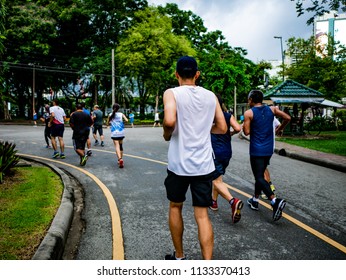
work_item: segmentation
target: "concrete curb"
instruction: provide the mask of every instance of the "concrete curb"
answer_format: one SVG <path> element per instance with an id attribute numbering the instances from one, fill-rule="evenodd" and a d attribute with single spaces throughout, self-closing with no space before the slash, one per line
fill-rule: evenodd
<path id="1" fill-rule="evenodd" d="M 28 161 L 38 162 L 39 163 L 47 166 L 60 176 L 63 182 L 64 188 L 61 203 L 49 229 L 41 243 L 32 259 L 33 260 L 58 260 L 62 259 L 67 238 L 72 221 L 74 213 L 74 184 L 69 177 L 62 170 L 55 166 L 51 164 L 36 160 L 29 157 L 21 156 L 20 157 Z"/>
<path id="2" fill-rule="evenodd" d="M 286 156 L 291 158 L 310 163 L 328 168 L 346 173 L 346 166 L 341 164 L 339 164 L 333 161 L 330 161 L 327 159 L 312 158 L 311 156 L 303 155 L 305 154 L 300 154 L 293 152 L 291 152 L 283 148 L 279 149 L 275 147 L 275 153 L 276 153 L 282 156 Z"/>

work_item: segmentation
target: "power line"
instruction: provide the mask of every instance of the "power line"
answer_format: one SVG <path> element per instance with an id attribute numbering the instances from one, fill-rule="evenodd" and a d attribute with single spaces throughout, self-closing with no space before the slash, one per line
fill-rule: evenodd
<path id="1" fill-rule="evenodd" d="M 35 67 L 35 71 L 52 72 L 57 72 L 67 74 L 90 75 L 106 77 L 112 77 L 112 75 L 110 74 L 103 74 L 97 73 L 85 72 L 78 70 L 71 69 L 67 70 L 55 67 L 31 64 L 30 65 L 21 63 L 16 63 L 4 61 L 0 61 L 0 65 L 5 63 L 9 65 L 9 68 L 21 69 L 28 70 L 33 70 Z M 116 77 L 122 77 L 116 75 Z"/>

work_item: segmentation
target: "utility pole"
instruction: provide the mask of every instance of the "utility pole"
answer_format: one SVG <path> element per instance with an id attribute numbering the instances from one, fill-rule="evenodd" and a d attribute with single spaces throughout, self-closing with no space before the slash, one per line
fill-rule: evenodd
<path id="1" fill-rule="evenodd" d="M 32 101 L 32 105 L 33 113 L 34 115 L 35 107 L 35 66 L 33 63 L 33 81 L 32 94 L 33 94 Z"/>
<path id="2" fill-rule="evenodd" d="M 280 36 L 274 36 L 275 39 L 280 39 L 281 44 L 281 48 L 282 62 L 282 76 L 284 82 L 285 79 L 284 73 L 285 71 L 284 56 L 283 45 L 282 41 L 282 37 Z"/>
<path id="3" fill-rule="evenodd" d="M 236 100 L 237 96 L 236 91 L 237 89 L 235 85 L 234 87 L 234 110 L 233 114 L 236 120 L 237 120 L 237 109 L 236 111 L 237 107 L 237 102 Z"/>
<path id="4" fill-rule="evenodd" d="M 114 53 L 114 49 L 112 49 L 112 104 L 111 109 L 112 107 L 115 103 L 115 64 Z"/>

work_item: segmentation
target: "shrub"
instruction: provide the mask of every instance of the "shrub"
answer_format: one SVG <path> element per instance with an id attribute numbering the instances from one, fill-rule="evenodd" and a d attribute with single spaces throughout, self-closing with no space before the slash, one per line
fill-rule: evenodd
<path id="1" fill-rule="evenodd" d="M 19 156 L 16 155 L 17 151 L 15 148 L 16 145 L 14 143 L 4 142 L 1 141 L 0 144 L 0 183 L 4 182 L 3 181 L 3 176 L 7 174 L 13 166 L 14 167 L 19 161 Z"/>

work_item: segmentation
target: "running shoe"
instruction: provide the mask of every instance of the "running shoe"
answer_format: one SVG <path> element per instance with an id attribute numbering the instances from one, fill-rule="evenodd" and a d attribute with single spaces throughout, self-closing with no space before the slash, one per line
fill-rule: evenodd
<path id="1" fill-rule="evenodd" d="M 243 207 L 243 202 L 240 200 L 236 198 L 234 198 L 233 201 L 231 208 L 232 210 L 232 219 L 233 223 L 236 223 L 240 221 L 241 217 L 241 210 Z"/>
<path id="2" fill-rule="evenodd" d="M 104 143 L 105 142 L 101 141 L 101 146 L 104 147 Z"/>
<path id="3" fill-rule="evenodd" d="M 46 145 L 46 148 L 51 148 L 51 146 L 50 145 Z"/>
<path id="4" fill-rule="evenodd" d="M 92 154 L 92 151 L 90 150 L 89 149 L 86 153 L 86 154 L 89 158 Z"/>
<path id="5" fill-rule="evenodd" d="M 118 162 L 119 168 L 123 168 L 124 167 L 124 163 L 122 158 L 118 160 Z"/>
<path id="6" fill-rule="evenodd" d="M 97 141 L 96 139 L 94 144 L 96 147 L 99 143 L 98 139 Z M 101 143 L 101 145 L 102 145 L 102 144 Z"/>
<path id="7" fill-rule="evenodd" d="M 56 158 L 59 157 L 59 152 L 55 151 L 54 152 L 52 158 Z"/>
<path id="8" fill-rule="evenodd" d="M 273 193 L 274 193 L 274 197 L 276 197 L 274 191 L 275 193 L 275 189 L 276 190 L 274 185 L 272 184 L 271 183 L 270 187 Z M 269 198 L 264 194 L 261 195 L 262 199 L 269 200 Z"/>
<path id="9" fill-rule="evenodd" d="M 166 255 L 164 260 L 177 260 L 175 256 L 175 251 L 171 254 Z M 179 260 L 186 260 L 186 257 L 183 258 Z"/>
<path id="10" fill-rule="evenodd" d="M 247 200 L 247 202 L 251 209 L 254 210 L 258 211 L 259 210 L 258 206 L 258 202 L 257 201 L 253 201 L 253 198 L 251 198 Z"/>
<path id="11" fill-rule="evenodd" d="M 212 210 L 215 211 L 219 210 L 218 209 L 218 205 L 216 200 L 212 200 L 212 205 L 208 207 Z"/>
<path id="12" fill-rule="evenodd" d="M 85 166 L 88 159 L 88 156 L 86 155 L 84 155 L 81 160 L 80 164 L 81 166 Z"/>
<path id="13" fill-rule="evenodd" d="M 66 158 L 64 154 L 65 153 L 60 153 L 60 157 L 61 159 L 65 159 Z"/>
<path id="14" fill-rule="evenodd" d="M 273 220 L 275 221 L 279 220 L 282 216 L 282 212 L 286 205 L 286 201 L 284 199 L 276 198 L 274 205 L 272 205 L 273 209 Z"/>

